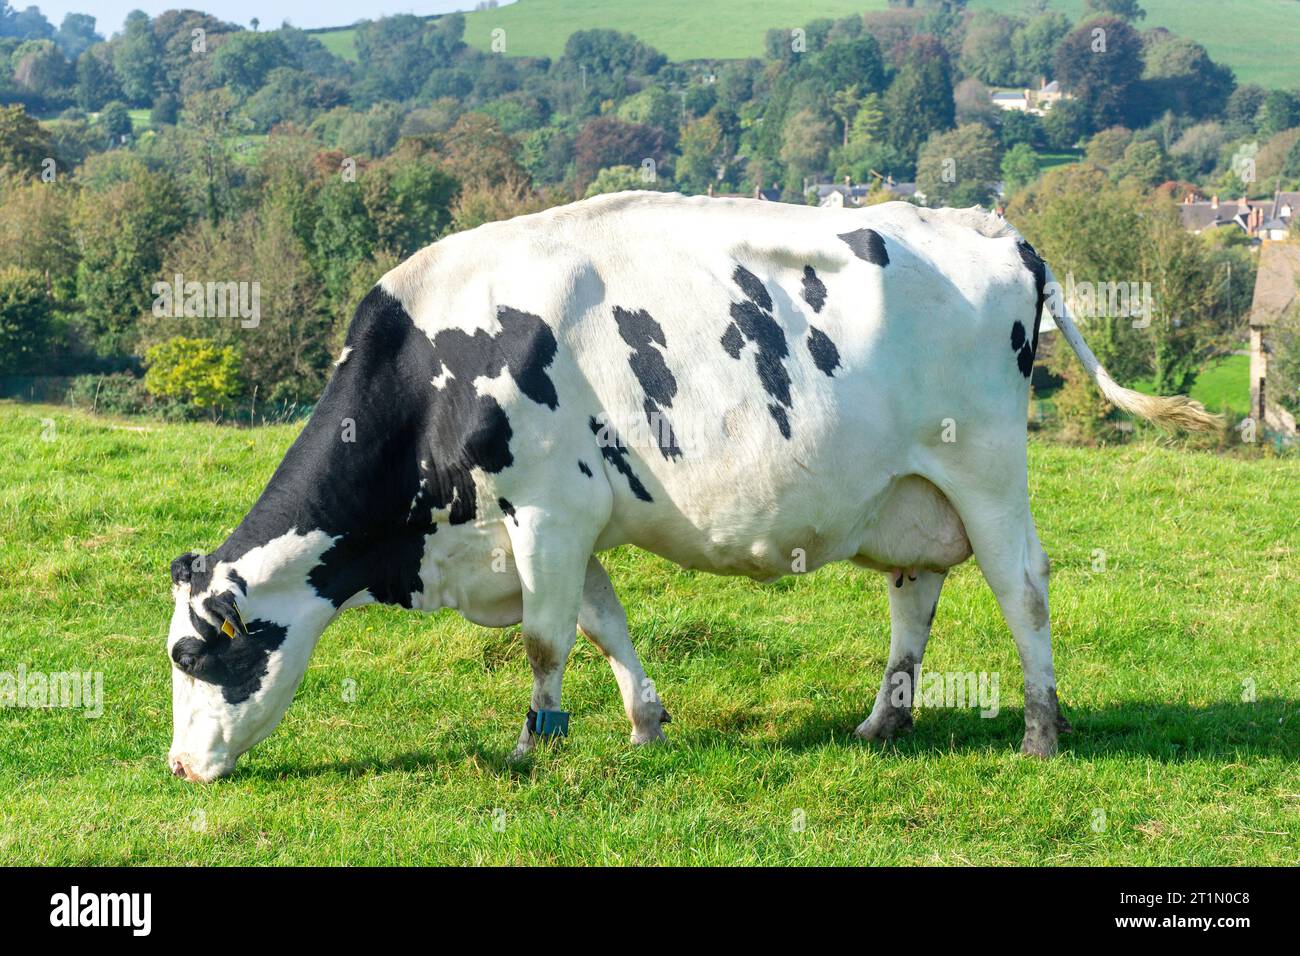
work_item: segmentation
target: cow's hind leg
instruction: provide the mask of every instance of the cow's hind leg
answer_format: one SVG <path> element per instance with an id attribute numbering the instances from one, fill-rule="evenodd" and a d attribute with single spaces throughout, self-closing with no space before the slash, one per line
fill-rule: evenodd
<path id="1" fill-rule="evenodd" d="M 911 730 L 913 694 L 945 574 L 919 569 L 914 575 L 915 581 L 903 574 L 900 586 L 895 586 L 895 578 L 891 575 L 889 588 L 891 628 L 890 650 L 884 676 L 871 714 L 856 730 L 856 734 L 865 739 L 886 739 Z"/>
<path id="2" fill-rule="evenodd" d="M 518 526 L 507 524 L 523 591 L 522 626 L 525 648 L 533 675 L 531 705 L 512 758 L 518 758 L 532 750 L 539 738 L 567 735 L 567 714 L 561 710 L 561 691 L 565 665 L 576 639 L 578 614 L 588 560 L 591 554 L 594 534 L 587 534 L 573 524 L 548 517 L 541 510 L 520 508 L 516 513 Z"/>
<path id="3" fill-rule="evenodd" d="M 1071 730 L 1059 708 L 1051 649 L 1048 595 L 1049 562 L 1036 533 L 1027 500 L 1012 505 L 1004 500 L 958 505 L 980 569 L 994 593 L 1016 643 L 1024 675 L 1025 730 L 1021 751 L 1028 755 L 1046 757 L 1057 753 L 1058 733 Z"/>
<path id="4" fill-rule="evenodd" d="M 580 631 L 595 643 L 609 662 L 621 692 L 625 710 L 632 724 L 632 743 L 641 744 L 664 739 L 662 725 L 671 719 L 660 701 L 653 683 L 647 678 L 632 643 L 627 626 L 627 617 L 607 574 L 597 558 L 593 555 L 588 562 L 578 621 Z"/>

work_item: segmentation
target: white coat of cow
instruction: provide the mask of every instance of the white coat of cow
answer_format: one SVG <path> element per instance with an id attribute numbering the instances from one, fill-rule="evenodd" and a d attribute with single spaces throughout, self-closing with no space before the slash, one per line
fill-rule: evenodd
<path id="1" fill-rule="evenodd" d="M 286 711 L 323 629 L 343 609 L 378 600 L 427 611 L 450 606 L 477 623 L 500 628 L 520 622 L 533 674 L 532 712 L 558 713 L 564 665 L 580 629 L 610 661 L 637 743 L 660 739 L 667 714 L 636 656 L 624 611 L 596 554 L 631 543 L 689 568 L 766 580 L 844 559 L 888 573 L 892 631 L 886 672 L 860 737 L 886 738 L 911 724 L 910 677 L 918 673 L 945 572 L 974 554 L 1016 641 L 1025 676 L 1025 753 L 1051 755 L 1064 724 L 1057 701 L 1049 632 L 1048 565 L 1029 508 L 1026 449 L 1027 398 L 1043 281 L 1053 279 L 1011 225 L 983 210 L 928 210 L 901 203 L 845 210 L 626 192 L 489 225 L 439 241 L 389 272 L 357 310 L 341 360 L 310 421 L 240 528 L 211 555 L 186 554 L 173 563 L 175 609 L 167 647 L 173 667 L 173 773 L 204 782 L 231 772 L 237 757 L 271 732 Z M 1059 300 L 1048 297 L 1057 326 L 1110 402 L 1171 427 L 1209 428 L 1217 421 L 1187 399 L 1152 398 L 1121 388 L 1100 368 Z M 532 747 L 540 728 L 530 714 L 517 749 Z"/>

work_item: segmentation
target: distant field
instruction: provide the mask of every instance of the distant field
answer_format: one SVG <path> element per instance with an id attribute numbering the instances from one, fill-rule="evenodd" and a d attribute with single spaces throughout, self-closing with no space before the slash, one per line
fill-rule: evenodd
<path id="1" fill-rule="evenodd" d="M 488 50 L 494 28 L 505 28 L 508 54 L 559 57 L 568 35 L 577 30 L 601 27 L 632 32 L 676 60 L 704 58 L 739 58 L 762 55 L 765 31 L 772 27 L 796 27 L 820 17 L 839 17 L 888 7 L 887 0 L 718 0 L 661 0 L 654 4 L 638 0 L 520 0 L 505 7 L 467 13 L 467 41 Z M 1300 61 L 1294 44 L 1300 36 L 1300 3 L 1295 0 L 1142 0 L 1148 14 L 1138 28 L 1163 26 L 1204 44 L 1214 58 L 1233 67 L 1240 82 L 1254 82 L 1270 87 L 1300 87 Z M 315 34 L 334 54 L 356 60 L 355 35 L 351 26 Z M 1023 13 L 1033 5 L 1027 0 L 969 0 L 971 9 L 988 8 L 1012 14 Z M 1049 5 L 1077 19 L 1083 9 L 1083 0 L 1049 0 Z"/>
<path id="2" fill-rule="evenodd" d="M 358 57 L 356 45 L 355 28 L 350 26 L 327 32 L 314 33 L 313 36 L 318 40 L 334 55 L 353 62 L 357 61 Z"/>
<path id="3" fill-rule="evenodd" d="M 1300 58 L 1297 54 L 1297 45 L 1300 41 L 1300 3 L 1295 0 L 1140 0 L 1148 15 L 1136 25 L 1141 29 L 1161 26 L 1204 45 L 1214 60 L 1232 66 L 1239 83 L 1257 83 L 1270 88 L 1290 88 L 1300 86 Z M 1023 14 L 1032 4 L 1026 0 L 970 0 L 969 7 L 995 9 L 1008 14 Z M 1063 11 L 1076 21 L 1084 9 L 1084 0 L 1049 0 L 1049 7 Z M 536 0 L 520 0 L 529 4 Z"/>
<path id="4" fill-rule="evenodd" d="M 563 687 L 573 736 L 517 768 L 507 763 L 532 686 L 518 629 L 487 631 L 444 611 L 431 617 L 379 606 L 345 612 L 325 635 L 285 723 L 223 782 L 202 788 L 173 779 L 163 761 L 171 734 L 169 668 L 163 648 L 170 609 L 168 561 L 189 547 L 213 548 L 241 518 L 297 433 L 296 425 L 252 429 L 114 421 L 55 406 L 0 405 L 0 673 L 102 672 L 104 714 L 93 720 L 72 709 L 0 708 L 0 861 L 21 864 L 785 864 L 1296 865 L 1300 788 L 1300 594 L 1293 581 L 1300 549 L 1294 508 L 1300 461 L 1222 458 L 1147 442 L 1093 451 L 1030 442 L 1030 487 L 1040 534 L 1053 560 L 1051 615 L 1061 698 L 1074 727 L 1057 759 L 1045 763 L 1018 755 L 1023 723 L 1020 663 L 993 596 L 972 562 L 955 570 L 946 584 L 925 664 L 931 671 L 1000 673 L 1000 713 L 983 720 L 973 708 L 923 708 L 914 734 L 888 746 L 870 746 L 850 736 L 873 702 L 889 646 L 886 585 L 881 576 L 841 564 L 769 585 L 692 573 L 630 548 L 608 554 L 610 573 L 628 608 L 633 640 L 674 717 L 667 746 L 633 749 L 609 667 L 587 640 L 579 641 Z"/>
<path id="5" fill-rule="evenodd" d="M 1059 166 L 1080 162 L 1083 157 L 1082 151 L 1067 151 L 1065 152 L 1040 152 L 1035 154 L 1040 168 L 1043 172 Z"/>

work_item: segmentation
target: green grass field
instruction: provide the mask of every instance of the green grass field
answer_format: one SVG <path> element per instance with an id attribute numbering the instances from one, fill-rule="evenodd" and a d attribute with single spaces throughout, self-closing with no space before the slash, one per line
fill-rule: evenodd
<path id="1" fill-rule="evenodd" d="M 321 42 L 329 52 L 343 59 L 354 62 L 358 61 L 358 55 L 356 46 L 355 29 L 349 26 L 335 30 L 319 32 L 313 32 L 313 36 Z"/>
<path id="2" fill-rule="evenodd" d="M 633 749 L 608 665 L 581 640 L 564 686 L 574 734 L 517 769 L 507 765 L 531 684 L 518 633 L 481 630 L 446 612 L 431 617 L 379 607 L 348 612 L 325 635 L 286 722 L 224 781 L 203 788 L 171 778 L 163 761 L 170 737 L 170 681 L 163 645 L 170 611 L 168 561 L 189 547 L 213 548 L 243 515 L 294 436 L 294 426 L 248 429 L 99 419 L 58 406 L 0 405 L 0 672 L 102 671 L 105 713 L 95 720 L 68 709 L 0 709 L 0 859 L 9 864 L 252 863 L 1296 864 L 1300 853 L 1300 601 L 1296 496 L 1300 461 L 1221 458 L 1148 443 L 1095 451 L 1032 443 L 1031 486 L 1041 537 L 1053 559 L 1052 612 L 1061 697 L 1076 730 L 1053 762 L 1021 758 L 1020 665 L 992 597 L 973 564 L 954 571 L 939 607 L 927 668 L 1000 674 L 1001 713 L 984 720 L 973 710 L 922 709 L 913 735 L 883 748 L 850 737 L 875 695 L 887 651 L 887 600 L 882 577 L 839 565 L 770 586 L 685 572 L 646 554 L 623 549 L 609 556 L 611 575 L 629 609 L 634 640 L 673 717 L 668 746 Z"/>
<path id="3" fill-rule="evenodd" d="M 467 14 L 466 40 L 473 45 L 488 50 L 494 28 L 505 28 L 508 54 L 560 56 L 567 36 L 576 30 L 603 27 L 632 32 L 674 60 L 761 56 L 766 30 L 773 27 L 796 27 L 823 16 L 835 18 L 888 7 L 885 0 L 736 0 L 701 3 L 690 0 L 662 0 L 651 5 L 634 0 L 519 0 L 507 6 Z M 1233 67 L 1240 82 L 1254 82 L 1270 87 L 1300 87 L 1300 64 L 1291 45 L 1278 38 L 1300 36 L 1300 4 L 1292 0 L 1142 0 L 1148 15 L 1138 27 L 1163 26 L 1205 45 L 1212 57 Z M 1026 0 L 970 0 L 971 9 L 988 8 L 1023 15 L 1032 5 Z M 1083 10 L 1083 0 L 1051 0 L 1051 5 L 1077 19 Z"/>
<path id="4" fill-rule="evenodd" d="M 1191 397 L 1199 401 L 1213 412 L 1232 412 L 1243 415 L 1250 409 L 1249 355 L 1235 354 L 1213 360 L 1203 367 L 1188 392 Z M 1151 380 L 1135 380 L 1131 387 L 1153 395 Z"/>

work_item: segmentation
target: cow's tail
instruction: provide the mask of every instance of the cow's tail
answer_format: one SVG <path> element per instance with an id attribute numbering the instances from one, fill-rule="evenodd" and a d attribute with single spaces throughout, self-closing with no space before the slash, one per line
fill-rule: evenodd
<path id="1" fill-rule="evenodd" d="M 1222 418 L 1207 411 L 1201 403 L 1184 396 L 1151 396 L 1120 386 L 1100 363 L 1080 334 L 1059 291 L 1061 287 L 1048 267 L 1045 276 L 1056 292 L 1045 297 L 1044 304 L 1050 311 L 1059 330 L 1107 401 L 1119 409 L 1164 427 L 1192 431 L 1209 431 L 1221 429 L 1223 423 Z"/>

